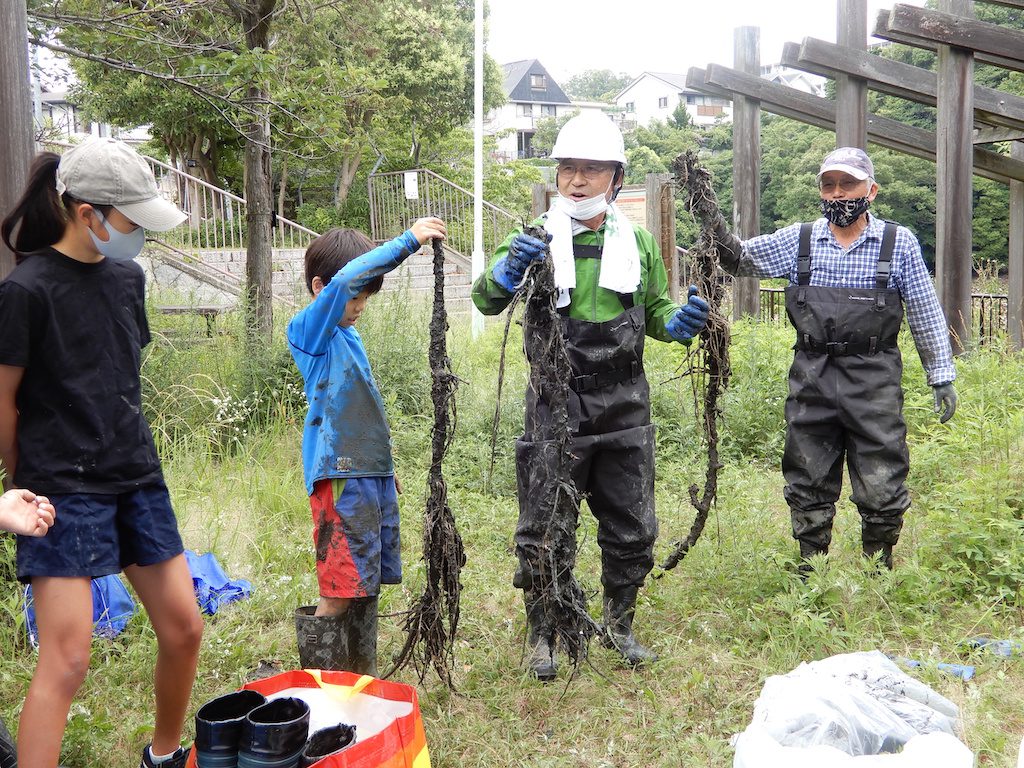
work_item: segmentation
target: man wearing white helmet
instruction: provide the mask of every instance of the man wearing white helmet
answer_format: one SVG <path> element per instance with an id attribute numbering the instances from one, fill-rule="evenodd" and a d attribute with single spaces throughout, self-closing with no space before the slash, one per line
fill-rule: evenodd
<path id="1" fill-rule="evenodd" d="M 642 364 L 645 335 L 688 345 L 706 324 L 709 307 L 691 286 L 687 303 L 681 308 L 668 296 L 668 278 L 656 242 L 649 232 L 633 225 L 613 202 L 623 182 L 626 160 L 621 132 L 606 116 L 590 114 L 572 117 L 560 130 L 551 156 L 558 160 L 557 195 L 550 210 L 538 221 L 548 231 L 563 330 L 574 377 L 570 383 L 569 415 L 572 431 L 573 479 L 598 521 L 598 542 L 601 548 L 605 642 L 633 666 L 658 658 L 633 637 L 632 623 L 638 591 L 653 566 L 653 545 L 658 531 L 654 505 L 654 427 L 650 421 L 649 391 Z M 551 464 L 554 442 L 541 439 L 551 415 L 547 403 L 534 392 L 527 390 L 525 430 L 516 447 L 520 515 L 515 538 L 519 567 L 513 583 L 524 591 L 531 652 L 530 669 L 541 681 L 555 678 L 556 669 L 553 631 L 532 584 L 543 530 L 535 500 L 545 492 L 544 476 L 535 467 Z M 516 229 L 498 249 L 490 265 L 473 286 L 473 301 L 483 314 L 498 314 L 509 304 L 530 262 L 542 257 L 549 245 Z"/>

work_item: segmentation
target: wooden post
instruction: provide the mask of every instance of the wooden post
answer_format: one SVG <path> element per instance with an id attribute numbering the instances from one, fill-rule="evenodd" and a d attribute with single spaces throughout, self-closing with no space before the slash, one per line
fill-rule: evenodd
<path id="1" fill-rule="evenodd" d="M 938 62 L 937 180 L 936 233 L 936 275 L 940 302 L 945 313 L 955 355 L 963 352 L 969 347 L 971 332 L 972 222 L 973 207 L 972 170 L 973 138 L 973 92 L 974 60 L 971 51 L 940 44 Z M 939 0 L 940 11 L 968 18 L 973 18 L 973 0 Z"/>
<path id="2" fill-rule="evenodd" d="M 1024 351 L 1024 181 L 1010 181 L 1009 246 L 1008 263 L 1009 267 L 1008 308 L 1008 332 L 1010 347 L 1017 351 Z M 1024 142 L 1016 141 L 1011 144 L 1011 156 L 1024 161 Z"/>
<path id="3" fill-rule="evenodd" d="M 545 213 L 549 207 L 549 195 L 555 191 L 555 184 L 543 183 L 536 183 L 532 185 L 532 204 L 531 202 L 532 217 L 536 218 Z"/>
<path id="4" fill-rule="evenodd" d="M 836 147 L 850 146 L 867 149 L 867 85 L 864 79 L 842 74 L 836 77 L 837 100 Z M 867 51 L 867 13 L 866 0 L 837 0 L 837 45 L 859 51 Z"/>
<path id="5" fill-rule="evenodd" d="M 15 0 L 3 3 L 3 11 L 0 15 L 0 218 L 7 215 L 21 196 L 34 152 L 31 97 L 27 40 L 26 0 Z M 14 255 L 0 241 L 0 280 L 14 267 Z"/>
<path id="6" fill-rule="evenodd" d="M 733 186 L 734 192 L 733 231 L 741 240 L 760 235 L 760 102 L 746 97 L 735 97 L 733 103 Z M 736 69 L 756 76 L 760 76 L 759 27 L 744 26 L 736 28 L 734 35 L 734 64 Z M 758 278 L 733 278 L 733 318 L 737 320 L 745 316 L 759 317 L 760 301 L 760 287 Z"/>
<path id="7" fill-rule="evenodd" d="M 671 174 L 646 174 L 646 225 L 658 244 L 669 278 L 669 296 L 678 303 L 680 294 L 679 277 L 679 261 L 676 247 L 674 194 Z"/>

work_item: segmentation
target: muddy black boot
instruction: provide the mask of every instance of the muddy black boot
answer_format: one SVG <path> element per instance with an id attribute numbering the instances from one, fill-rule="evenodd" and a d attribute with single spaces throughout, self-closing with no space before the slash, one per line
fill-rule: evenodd
<path id="1" fill-rule="evenodd" d="M 635 667 L 647 663 L 657 661 L 658 657 L 654 652 L 640 644 L 636 639 L 632 630 L 638 587 L 630 586 L 613 590 L 606 589 L 603 602 L 604 612 L 605 646 L 617 650 L 628 664 Z"/>
<path id="2" fill-rule="evenodd" d="M 805 582 L 814 570 L 814 568 L 810 562 L 810 558 L 816 555 L 824 555 L 828 553 L 828 546 L 822 547 L 814 543 L 803 540 L 798 540 L 800 552 L 800 561 L 797 568 L 799 576 Z"/>
<path id="3" fill-rule="evenodd" d="M 355 742 L 356 729 L 355 725 L 339 724 L 316 731 L 310 736 L 309 740 L 301 752 L 298 768 L 308 768 L 324 760 L 329 756 L 337 754 L 351 745 Z"/>
<path id="4" fill-rule="evenodd" d="M 542 601 L 532 592 L 524 591 L 524 598 L 528 628 L 528 669 L 541 682 L 552 682 L 557 676 L 557 663 L 555 653 L 555 640 L 552 626 L 545 613 Z"/>
<path id="5" fill-rule="evenodd" d="M 316 606 L 302 606 L 295 611 L 295 620 L 300 666 L 305 669 L 334 670 L 350 670 L 350 662 L 347 614 L 328 616 L 314 616 Z"/>
<path id="6" fill-rule="evenodd" d="M 348 647 L 350 671 L 360 674 L 366 674 L 376 677 L 378 673 L 377 664 L 378 596 L 352 599 L 348 609 L 345 614 L 348 627 Z"/>
<path id="7" fill-rule="evenodd" d="M 871 559 L 878 555 L 878 561 L 879 569 L 884 568 L 891 571 L 893 568 L 893 544 L 876 541 L 864 541 L 862 545 L 862 552 L 865 557 Z"/>

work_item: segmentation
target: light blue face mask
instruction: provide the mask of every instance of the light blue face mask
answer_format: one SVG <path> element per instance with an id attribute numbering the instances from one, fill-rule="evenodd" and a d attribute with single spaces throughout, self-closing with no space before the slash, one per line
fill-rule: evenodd
<path id="1" fill-rule="evenodd" d="M 125 234 L 117 230 L 113 225 L 109 224 L 103 215 L 99 210 L 94 209 L 94 213 L 98 216 L 106 231 L 109 239 L 105 242 L 100 240 L 90 229 L 89 233 L 98 251 L 106 257 L 117 260 L 132 260 L 140 254 L 145 244 L 145 231 L 142 227 L 138 227 L 130 233 Z"/>

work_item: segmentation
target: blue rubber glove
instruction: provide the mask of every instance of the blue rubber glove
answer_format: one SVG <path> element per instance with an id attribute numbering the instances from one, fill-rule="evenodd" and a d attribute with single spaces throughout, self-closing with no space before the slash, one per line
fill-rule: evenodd
<path id="1" fill-rule="evenodd" d="M 547 243 L 522 232 L 514 238 L 510 246 L 508 254 L 494 265 L 492 272 L 494 279 L 502 288 L 510 293 L 514 293 L 522 281 L 525 272 L 530 263 L 543 258 L 547 247 Z"/>
<path id="2" fill-rule="evenodd" d="M 957 404 L 957 395 L 951 381 L 943 384 L 938 384 L 933 387 L 934 401 L 935 402 L 934 411 L 938 414 L 941 410 L 940 423 L 945 423 L 954 415 Z"/>
<path id="3" fill-rule="evenodd" d="M 710 308 L 706 301 L 697 295 L 698 290 L 696 286 L 690 285 L 688 292 L 688 299 L 686 304 L 679 308 L 666 325 L 666 331 L 674 339 L 682 343 L 688 343 L 701 332 L 706 325 L 709 317 Z"/>

